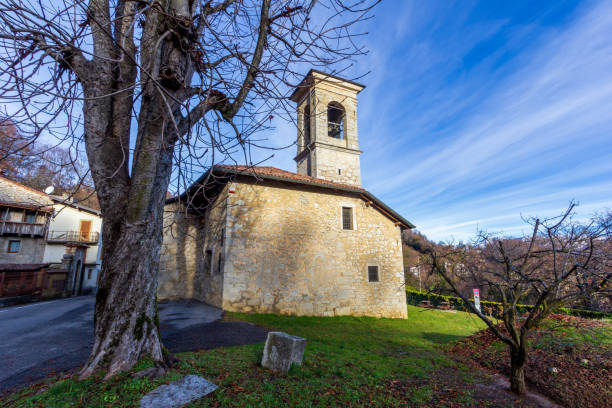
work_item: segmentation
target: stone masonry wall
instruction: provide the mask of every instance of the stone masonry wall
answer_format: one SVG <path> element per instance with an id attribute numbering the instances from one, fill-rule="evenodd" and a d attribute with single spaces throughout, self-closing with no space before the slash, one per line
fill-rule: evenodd
<path id="1" fill-rule="evenodd" d="M 317 177 L 324 179 L 351 185 L 361 186 L 360 159 L 359 155 L 343 151 L 339 151 L 328 148 L 323 148 L 317 147 L 315 151 L 317 157 L 316 161 L 317 171 Z"/>
<path id="2" fill-rule="evenodd" d="M 334 315 L 363 315 L 402 318 L 407 316 L 405 294 L 403 288 L 403 271 L 400 230 L 392 221 L 357 197 L 308 186 L 297 187 L 268 181 L 262 185 L 246 179 L 232 184 L 235 193 L 229 195 L 226 239 L 225 274 L 223 285 L 223 309 L 233 311 L 329 316 Z M 342 230 L 341 211 L 342 206 L 352 207 L 355 221 L 355 230 Z M 368 265 L 378 265 L 380 282 L 368 282 Z"/>
<path id="3" fill-rule="evenodd" d="M 42 263 L 45 246 L 45 241 L 43 237 L 36 238 L 17 236 L 4 236 L 0 238 L 0 264 L 33 264 Z M 20 249 L 18 253 L 9 253 L 8 251 L 9 241 L 16 240 L 20 241 Z"/>
<path id="4" fill-rule="evenodd" d="M 225 229 L 225 197 L 227 193 L 223 192 L 220 197 L 206 212 L 204 216 L 192 214 L 185 211 L 184 206 L 175 203 L 166 205 L 164 215 L 164 237 L 160 261 L 160 271 L 158 279 L 158 300 L 175 299 L 194 298 L 218 307 L 222 307 L 222 295 L 223 275 L 219 269 L 219 265 L 223 266 L 223 249 L 221 245 L 221 234 Z"/>

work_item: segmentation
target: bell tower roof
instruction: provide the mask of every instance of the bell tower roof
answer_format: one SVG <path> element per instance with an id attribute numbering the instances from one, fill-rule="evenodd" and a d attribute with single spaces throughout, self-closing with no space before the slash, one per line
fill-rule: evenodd
<path id="1" fill-rule="evenodd" d="M 304 95 L 308 90 L 314 87 L 320 82 L 325 81 L 327 85 L 336 86 L 352 92 L 358 93 L 365 88 L 365 86 L 356 82 L 339 77 L 338 76 L 313 69 L 310 69 L 309 71 L 297 86 L 294 92 L 290 95 L 290 100 L 297 103 Z"/>

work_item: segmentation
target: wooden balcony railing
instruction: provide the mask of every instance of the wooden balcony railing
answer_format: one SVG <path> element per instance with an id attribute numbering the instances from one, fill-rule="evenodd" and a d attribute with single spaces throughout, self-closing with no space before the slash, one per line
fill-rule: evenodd
<path id="1" fill-rule="evenodd" d="M 50 231 L 47 235 L 47 242 L 51 242 L 64 243 L 68 242 L 83 243 L 94 244 L 98 242 L 99 238 L 99 232 L 91 232 L 69 231 Z"/>
<path id="2" fill-rule="evenodd" d="M 35 223 L 18 222 L 5 220 L 0 220 L 0 235 L 19 235 L 40 236 L 44 236 L 45 228 L 45 224 Z"/>

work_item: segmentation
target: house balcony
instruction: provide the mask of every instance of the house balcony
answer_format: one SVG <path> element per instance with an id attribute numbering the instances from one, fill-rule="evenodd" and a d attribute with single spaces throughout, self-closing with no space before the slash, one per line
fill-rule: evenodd
<path id="1" fill-rule="evenodd" d="M 45 223 L 35 223 L 19 222 L 4 220 L 0 220 L 0 236 L 5 235 L 14 235 L 23 236 L 40 237 L 44 236 L 45 230 Z"/>
<path id="2" fill-rule="evenodd" d="M 91 232 L 69 231 L 49 231 L 47 235 L 47 242 L 52 243 L 76 243 L 94 245 L 98 243 L 99 237 L 99 232 Z"/>

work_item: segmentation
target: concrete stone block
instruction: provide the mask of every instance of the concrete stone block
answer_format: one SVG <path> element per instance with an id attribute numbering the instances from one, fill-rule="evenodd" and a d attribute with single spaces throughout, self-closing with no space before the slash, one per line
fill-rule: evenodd
<path id="1" fill-rule="evenodd" d="M 218 386 L 208 381 L 202 377 L 194 375 L 189 375 L 184 378 L 159 387 L 145 395 L 140 402 L 140 408 L 162 408 L 179 407 L 204 396 L 216 390 Z"/>
<path id="2" fill-rule="evenodd" d="M 306 343 L 306 339 L 297 336 L 293 336 L 283 332 L 269 332 L 264 348 L 262 360 L 262 366 L 277 372 L 281 372 L 285 373 L 289 371 L 291 364 L 301 365 Z"/>

